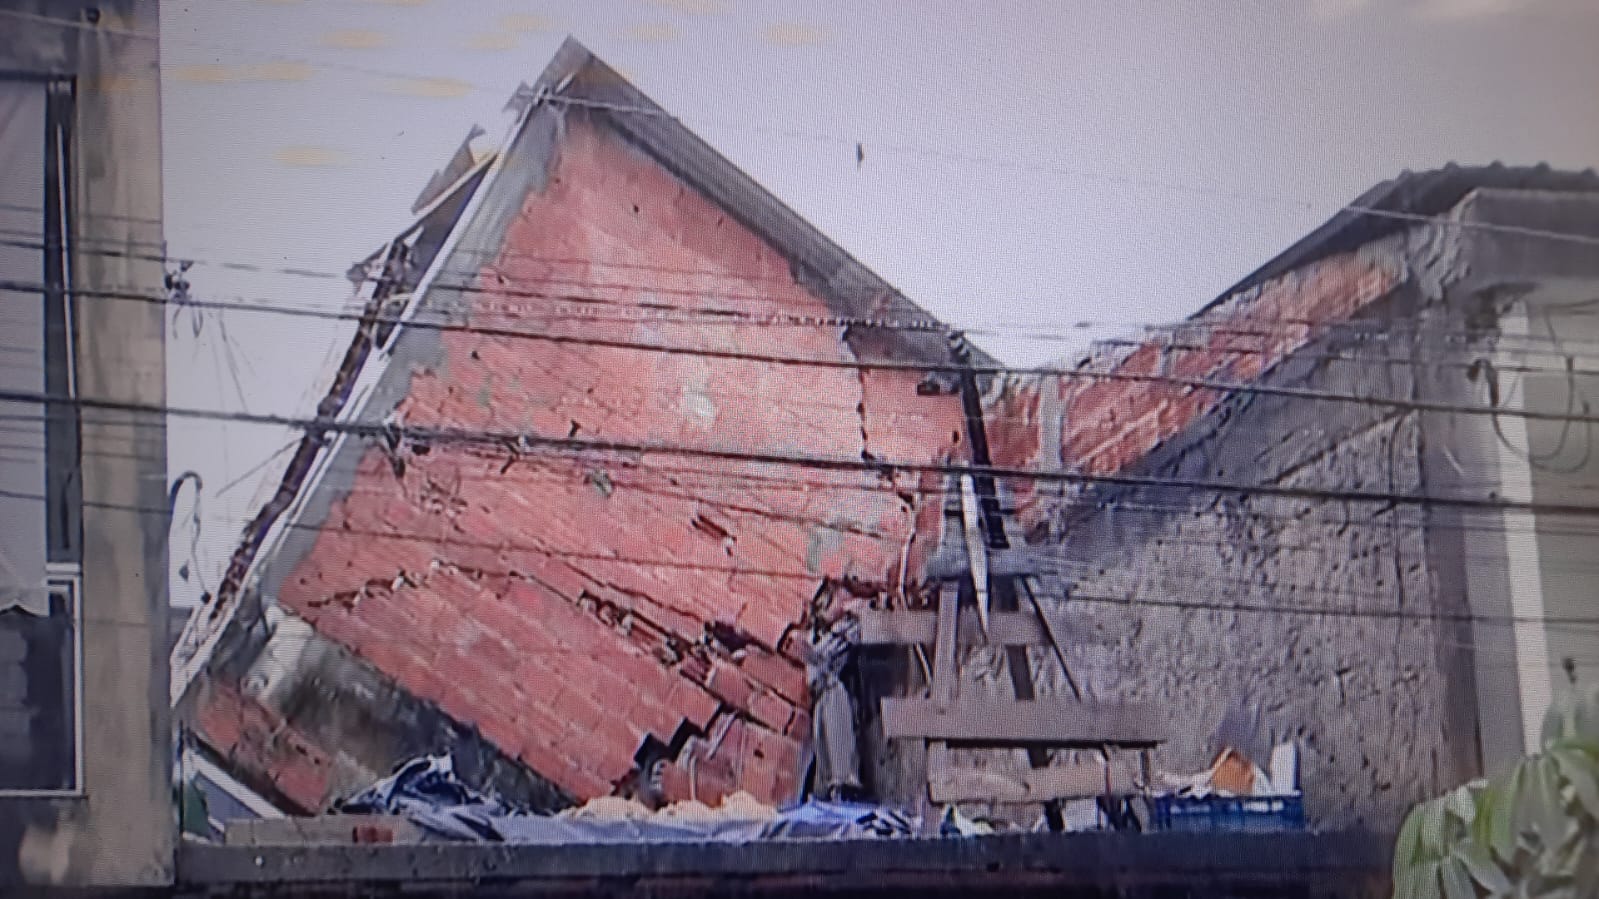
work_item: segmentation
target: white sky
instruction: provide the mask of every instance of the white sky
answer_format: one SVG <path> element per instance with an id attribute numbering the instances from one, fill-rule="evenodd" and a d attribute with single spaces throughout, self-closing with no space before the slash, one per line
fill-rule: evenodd
<path id="1" fill-rule="evenodd" d="M 895 0 L 596 0 L 568 3 L 528 0 L 170 0 L 162 3 L 166 232 L 173 255 L 341 272 L 403 226 L 415 195 L 475 122 L 502 132 L 501 108 L 519 82 L 532 80 L 570 32 L 811 222 L 929 311 L 954 324 L 1005 331 L 975 341 L 1010 364 L 1036 364 L 1069 355 L 1091 337 L 1185 316 L 1330 216 L 1366 188 L 1407 168 L 1495 161 L 1582 169 L 1599 163 L 1599 4 L 1586 0 L 1217 0 L 1207 3 Z M 184 314 L 168 335 L 172 405 L 309 415 L 328 354 L 343 351 L 347 326 L 239 312 Z M 264 482 L 277 478 L 291 434 L 280 429 L 174 419 L 169 434 L 172 475 L 193 469 L 204 478 L 198 551 L 182 518 L 174 527 L 172 557 L 212 589 Z M 347 282 L 228 272 L 200 264 L 189 273 L 197 297 L 338 308 L 347 297 Z M 173 581 L 176 602 L 198 596 L 193 579 Z M 1122 327 L 1076 328 L 1084 320 Z"/>

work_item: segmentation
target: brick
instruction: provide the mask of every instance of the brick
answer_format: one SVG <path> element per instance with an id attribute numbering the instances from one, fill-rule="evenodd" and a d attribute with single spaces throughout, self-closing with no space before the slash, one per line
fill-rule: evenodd
<path id="1" fill-rule="evenodd" d="M 785 734 L 798 740 L 808 742 L 811 738 L 812 733 L 811 726 L 811 717 L 808 711 L 801 709 L 796 709 L 793 717 L 785 730 Z"/>
<path id="2" fill-rule="evenodd" d="M 604 666 L 630 685 L 658 701 L 664 700 L 669 693 L 675 676 L 654 658 L 628 647 L 610 653 Z"/>
<path id="3" fill-rule="evenodd" d="M 707 690 L 722 701 L 736 708 L 747 709 L 756 687 L 732 662 L 717 658 L 713 663 L 705 685 Z"/>
<path id="4" fill-rule="evenodd" d="M 463 648 L 464 653 L 497 674 L 502 683 L 507 684 L 516 682 L 516 673 L 518 669 L 519 656 L 515 649 L 497 635 L 490 633 L 485 633 Z"/>
<path id="5" fill-rule="evenodd" d="M 785 729 L 792 718 L 794 709 L 790 703 L 770 691 L 763 690 L 753 695 L 750 700 L 748 710 L 751 716 L 761 723 L 777 731 Z"/>
<path id="6" fill-rule="evenodd" d="M 755 601 L 749 603 L 738 616 L 735 625 L 749 634 L 762 645 L 766 647 L 774 647 L 780 644 L 784 636 L 798 616 L 791 618 L 773 610 L 765 603 Z"/>
<path id="7" fill-rule="evenodd" d="M 487 711 L 475 722 L 479 731 L 485 739 L 506 754 L 513 756 L 519 751 L 524 741 L 524 736 L 519 722 L 514 717 L 514 708 L 502 707 L 491 711 Z"/>
<path id="8" fill-rule="evenodd" d="M 778 770 L 769 760 L 746 756 L 738 773 L 737 786 L 765 803 L 776 803 Z"/>
<path id="9" fill-rule="evenodd" d="M 314 812 L 323 809 L 329 786 L 329 768 L 303 756 L 297 758 L 280 756 L 273 772 L 273 783 L 286 797 L 302 808 Z"/>
<path id="10" fill-rule="evenodd" d="M 703 687 L 687 679 L 681 678 L 673 685 L 666 701 L 672 708 L 680 710 L 688 720 L 703 728 L 720 707 L 720 701 Z"/>
<path id="11" fill-rule="evenodd" d="M 660 778 L 660 786 L 664 799 L 669 803 L 684 801 L 690 799 L 693 792 L 688 772 L 685 768 L 676 763 L 668 763 L 661 769 Z"/>
<path id="12" fill-rule="evenodd" d="M 752 678 L 791 701 L 802 702 L 806 699 L 806 675 L 803 667 L 781 656 L 761 649 L 749 652 L 739 665 Z"/>
<path id="13" fill-rule="evenodd" d="M 801 753 L 801 745 L 799 741 L 783 736 L 777 733 L 755 730 L 756 738 L 754 747 L 750 750 L 753 755 L 767 759 L 780 769 L 798 769 Z"/>

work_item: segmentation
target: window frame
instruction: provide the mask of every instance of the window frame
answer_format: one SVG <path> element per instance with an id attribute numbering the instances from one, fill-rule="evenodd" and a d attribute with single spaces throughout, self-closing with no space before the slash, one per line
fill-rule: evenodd
<path id="1" fill-rule="evenodd" d="M 69 692 L 66 724 L 70 727 L 71 783 L 65 787 L 31 788 L 0 787 L 0 798 L 78 798 L 85 797 L 83 685 L 84 679 L 82 570 L 83 504 L 81 485 L 82 440 L 79 409 L 74 403 L 45 403 L 43 428 L 45 463 L 46 586 L 53 610 L 57 601 L 66 606 L 70 636 L 64 674 L 71 681 L 62 687 Z M 44 84 L 45 97 L 42 246 L 41 253 L 45 395 L 76 399 L 77 328 L 72 287 L 72 252 L 75 234 L 73 161 L 76 82 L 71 76 L 0 71 L 0 81 Z"/>

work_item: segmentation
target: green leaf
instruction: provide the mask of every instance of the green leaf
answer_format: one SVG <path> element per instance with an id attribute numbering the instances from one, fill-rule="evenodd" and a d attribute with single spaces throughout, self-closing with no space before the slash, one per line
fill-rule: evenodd
<path id="1" fill-rule="evenodd" d="M 1428 862 L 1411 867 L 1395 880 L 1395 899 L 1441 899 L 1441 891 L 1439 881 L 1439 864 L 1435 862 Z"/>
<path id="2" fill-rule="evenodd" d="M 1394 862 L 1394 878 L 1396 883 L 1400 880 L 1403 873 L 1409 871 L 1420 859 L 1420 837 L 1421 823 L 1430 802 L 1419 805 L 1412 809 L 1403 822 L 1397 838 Z"/>
<path id="3" fill-rule="evenodd" d="M 1462 786 L 1446 794 L 1446 805 L 1449 811 L 1463 823 L 1469 826 L 1474 820 L 1476 812 L 1476 804 L 1473 792 L 1469 786 Z"/>
<path id="4" fill-rule="evenodd" d="M 1450 857 L 1444 860 L 1440 865 L 1439 871 L 1445 899 L 1476 899 L 1476 893 L 1463 863 L 1457 858 Z"/>
<path id="5" fill-rule="evenodd" d="M 1547 850 L 1563 845 L 1575 823 L 1565 812 L 1560 777 L 1554 760 L 1546 756 L 1533 759 L 1533 782 L 1536 786 L 1532 791 L 1536 796 L 1533 823 L 1541 844 Z"/>
<path id="6" fill-rule="evenodd" d="M 1484 844 L 1500 859 L 1507 863 L 1514 861 L 1516 851 L 1515 802 L 1514 788 L 1520 777 L 1519 769 L 1508 779 L 1492 789 L 1493 797 L 1492 813 L 1487 820 L 1487 839 Z"/>
<path id="7" fill-rule="evenodd" d="M 1562 778 L 1573 787 L 1577 799 L 1590 816 L 1599 819 L 1599 778 L 1595 775 L 1599 767 L 1586 754 L 1574 749 L 1560 748 L 1550 753 Z"/>
<path id="8" fill-rule="evenodd" d="M 1429 859 L 1441 859 L 1444 855 L 1444 818 L 1449 812 L 1449 802 L 1446 797 L 1426 803 L 1422 810 L 1422 852 Z"/>
<path id="9" fill-rule="evenodd" d="M 1487 848 L 1482 844 L 1475 842 L 1465 842 L 1455 848 L 1455 855 L 1465 866 L 1472 878 L 1491 893 L 1498 894 L 1509 893 L 1512 889 L 1512 883 L 1501 868 L 1495 863 Z"/>
<path id="10" fill-rule="evenodd" d="M 1510 821 L 1511 842 L 1518 846 L 1534 829 L 1534 820 L 1536 816 L 1536 786 L 1533 782 L 1535 777 L 1533 759 L 1522 759 L 1514 768 L 1509 783 L 1506 798 Z M 1501 855 L 1507 860 L 1513 859 L 1513 851 Z M 1500 845 L 1496 834 L 1495 850 L 1500 852 Z"/>
<path id="11" fill-rule="evenodd" d="M 1502 789 L 1498 783 L 1486 783 L 1477 791 L 1477 806 L 1471 829 L 1471 840 L 1485 849 L 1492 845 L 1492 828 L 1495 816 L 1501 804 L 1500 794 Z"/>

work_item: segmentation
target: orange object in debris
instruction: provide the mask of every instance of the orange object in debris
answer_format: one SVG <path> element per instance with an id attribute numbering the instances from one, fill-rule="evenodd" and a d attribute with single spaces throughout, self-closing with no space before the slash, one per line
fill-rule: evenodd
<path id="1" fill-rule="evenodd" d="M 1224 748 L 1218 755 L 1213 763 L 1211 771 L 1211 784 L 1214 789 L 1237 795 L 1252 795 L 1254 790 L 1255 766 L 1239 752 L 1230 748 Z"/>

